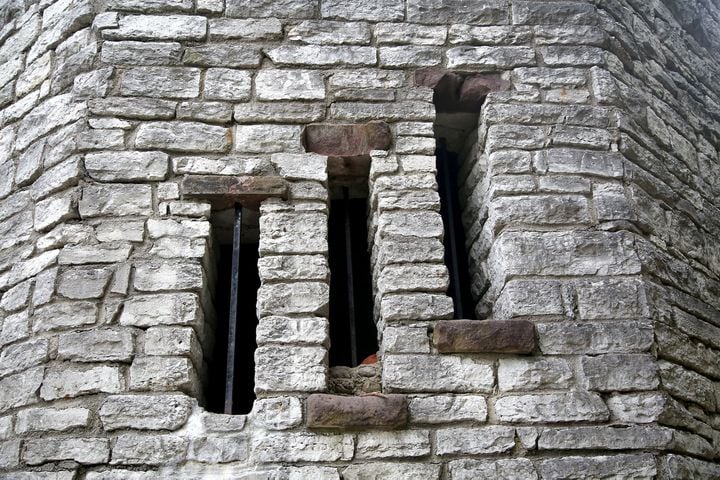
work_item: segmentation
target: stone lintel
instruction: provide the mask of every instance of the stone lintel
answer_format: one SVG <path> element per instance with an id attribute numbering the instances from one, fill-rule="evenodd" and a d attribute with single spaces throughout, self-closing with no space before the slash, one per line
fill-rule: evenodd
<path id="1" fill-rule="evenodd" d="M 405 426 L 408 421 L 408 405 L 407 396 L 400 394 L 376 394 L 357 396 L 348 396 L 325 394 L 311 394 L 307 400 L 307 427 L 327 429 L 366 428 L 397 428 Z"/>
<path id="2" fill-rule="evenodd" d="M 355 124 L 311 124 L 306 127 L 303 134 L 303 141 L 306 151 L 334 157 L 351 157 L 368 156 L 372 150 L 388 150 L 392 141 L 392 133 L 388 124 L 380 121 Z"/>
<path id="3" fill-rule="evenodd" d="M 525 320 L 510 320 L 500 321 L 482 320 L 449 320 L 437 322 L 434 327 L 433 342 L 440 353 L 503 353 L 526 354 L 532 353 L 536 346 L 536 337 L 533 323 Z"/>
<path id="4" fill-rule="evenodd" d="M 286 180 L 278 176 L 237 176 L 215 175 L 186 175 L 183 180 L 181 186 L 181 194 L 187 198 L 202 198 L 211 202 L 214 208 L 220 209 L 229 207 L 236 203 L 240 204 L 246 207 L 255 207 L 263 200 L 272 197 L 286 198 L 288 189 Z"/>

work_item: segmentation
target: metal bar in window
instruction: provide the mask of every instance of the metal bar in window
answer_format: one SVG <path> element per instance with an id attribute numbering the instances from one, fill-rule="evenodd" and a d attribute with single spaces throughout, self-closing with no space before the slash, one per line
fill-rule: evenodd
<path id="1" fill-rule="evenodd" d="M 451 177 L 450 160 L 447 154 L 446 146 L 440 142 L 437 149 L 437 155 L 439 167 L 439 176 L 443 186 L 444 194 L 442 200 L 445 204 L 445 215 L 444 222 L 448 238 L 445 246 L 449 251 L 450 258 L 449 267 L 451 278 L 452 291 L 451 295 L 453 299 L 455 313 L 458 318 L 464 318 L 465 314 L 463 306 L 460 282 L 460 270 L 457 246 L 457 226 L 455 222 L 456 217 L 455 210 L 456 206 L 453 201 L 454 196 L 452 191 L 453 183 Z"/>
<path id="2" fill-rule="evenodd" d="M 347 290 L 347 299 L 349 330 L 351 357 L 351 362 L 352 366 L 358 366 L 357 338 L 355 311 L 353 264 L 353 254 L 351 232 L 351 219 L 350 208 L 349 191 L 347 187 L 343 187 L 343 206 L 346 268 Z"/>
<path id="3" fill-rule="evenodd" d="M 240 246 L 242 230 L 242 206 L 236 203 L 235 208 L 233 231 L 233 247 L 232 254 L 230 300 L 228 320 L 228 336 L 226 380 L 225 391 L 224 414 L 233 414 L 233 402 L 236 346 L 238 301 L 239 277 L 240 251 Z"/>

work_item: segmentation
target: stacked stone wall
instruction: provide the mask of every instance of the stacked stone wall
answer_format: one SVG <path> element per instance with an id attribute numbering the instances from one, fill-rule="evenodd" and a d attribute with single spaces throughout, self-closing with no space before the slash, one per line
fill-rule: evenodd
<path id="1" fill-rule="evenodd" d="M 710 1 L 654 1 L 266 0 L 13 0 L 0 7 L 0 470 L 3 478 L 80 480 L 148 478 L 393 479 L 720 478 L 720 191 L 720 9 Z M 329 324 L 328 213 L 333 156 L 305 152 L 305 125 L 387 123 L 391 133 L 387 149 L 357 152 L 369 158 L 369 239 L 383 394 L 328 397 Z M 214 257 L 211 215 L 231 198 L 259 210 L 260 278 L 255 380 L 257 399 L 250 414 L 230 416 L 206 412 L 203 391 L 214 332 Z M 426 69 L 501 78 L 508 88 L 488 93 L 462 156 L 460 193 L 478 322 L 452 321 L 435 161 L 433 90 L 417 78 Z"/>

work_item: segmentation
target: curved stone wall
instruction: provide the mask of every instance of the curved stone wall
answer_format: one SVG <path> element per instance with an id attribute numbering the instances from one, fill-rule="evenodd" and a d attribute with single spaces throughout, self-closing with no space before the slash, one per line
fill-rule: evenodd
<path id="1" fill-rule="evenodd" d="M 13 0 L 0 7 L 0 465 L 2 478 L 79 480 L 168 478 L 405 479 L 715 478 L 720 476 L 720 256 L 719 225 L 720 147 L 720 9 L 710 1 L 639 1 L 281 0 Z M 342 397 L 317 395 L 330 390 L 327 219 L 335 155 L 308 153 L 307 124 L 332 137 L 330 124 L 361 124 L 386 121 L 390 133 L 388 149 L 369 151 L 379 135 L 363 143 L 363 127 L 341 156 L 356 152 L 369 160 L 369 228 L 383 393 Z M 255 405 L 249 415 L 207 413 L 202 391 L 215 329 L 215 239 L 210 214 L 229 199 L 257 206 L 260 244 Z M 457 97 L 483 106 L 462 153 L 460 193 L 478 321 L 454 322 L 443 251 L 432 125 L 438 117 L 433 101 L 449 79 L 459 79 Z"/>

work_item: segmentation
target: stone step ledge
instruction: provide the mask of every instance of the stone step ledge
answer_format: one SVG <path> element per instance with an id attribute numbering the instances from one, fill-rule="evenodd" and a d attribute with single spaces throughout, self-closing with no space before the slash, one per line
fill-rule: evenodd
<path id="1" fill-rule="evenodd" d="M 257 207 L 261 201 L 271 197 L 287 198 L 288 185 L 282 177 L 269 175 L 263 176 L 238 176 L 216 175 L 186 175 L 183 179 L 181 186 L 181 192 L 184 198 L 200 198 L 210 201 L 214 209 L 227 208 L 237 203 L 249 208 Z"/>
<path id="2" fill-rule="evenodd" d="M 537 343 L 534 324 L 530 321 L 522 320 L 448 320 L 436 322 L 433 333 L 433 342 L 439 353 L 495 353 L 518 354 L 530 354 L 536 349 Z"/>
<path id="3" fill-rule="evenodd" d="M 312 394 L 307 399 L 307 416 L 306 424 L 307 428 L 330 429 L 352 429 L 375 428 L 394 429 L 406 426 L 408 422 L 408 401 L 406 395 L 398 394 L 373 394 L 357 396 L 347 396 L 327 394 Z"/>

